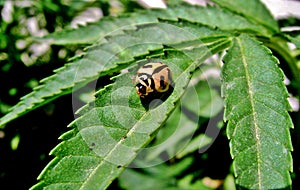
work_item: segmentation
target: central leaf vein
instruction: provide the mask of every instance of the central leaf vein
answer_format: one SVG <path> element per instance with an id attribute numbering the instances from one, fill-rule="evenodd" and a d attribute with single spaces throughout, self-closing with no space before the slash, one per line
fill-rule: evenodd
<path id="1" fill-rule="evenodd" d="M 237 39 L 237 42 L 240 48 L 240 53 L 245 72 L 246 80 L 248 89 L 249 97 L 250 102 L 252 111 L 254 128 L 254 135 L 256 139 L 255 144 L 257 154 L 257 165 L 258 183 L 259 189 L 261 189 L 261 180 L 260 165 L 261 157 L 259 148 L 260 144 L 259 128 L 255 111 L 255 106 L 253 94 L 253 87 L 252 87 L 250 74 L 248 68 L 248 63 L 246 59 L 243 47 L 240 39 Z"/>

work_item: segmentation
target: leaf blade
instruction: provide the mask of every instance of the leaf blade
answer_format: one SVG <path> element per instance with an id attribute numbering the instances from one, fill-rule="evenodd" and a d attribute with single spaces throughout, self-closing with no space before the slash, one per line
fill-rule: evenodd
<path id="1" fill-rule="evenodd" d="M 251 19 L 260 24 L 262 24 L 274 32 L 279 32 L 279 28 L 277 23 L 275 19 L 273 17 L 270 12 L 264 4 L 258 0 L 249 1 L 245 0 L 229 1 L 231 0 L 212 0 L 216 3 L 223 7 L 225 7 L 234 12 L 240 13 L 245 16 Z"/>
<path id="2" fill-rule="evenodd" d="M 121 30 L 121 34 L 117 33 L 120 38 L 112 38 L 116 41 L 110 41 L 111 37 L 108 37 L 89 49 L 84 58 L 79 58 L 76 60 L 55 71 L 55 74 L 41 81 L 41 85 L 34 89 L 34 91 L 23 97 L 19 103 L 12 107 L 11 111 L 0 119 L 0 127 L 14 119 L 63 95 L 71 93 L 74 87 L 79 88 L 85 84 L 92 81 L 100 76 L 103 76 L 110 72 L 117 72 L 129 65 L 134 61 L 134 57 L 146 56 L 150 51 L 163 50 L 163 45 L 171 43 L 178 43 L 192 40 L 187 38 L 179 32 L 176 32 L 177 36 L 166 35 L 172 33 L 165 30 L 165 36 L 158 33 L 157 38 L 152 39 L 149 37 L 156 37 L 157 31 L 152 31 L 149 35 L 139 36 L 134 36 L 134 32 L 148 25 L 144 23 L 163 24 L 168 24 L 171 20 L 177 23 L 176 27 L 179 27 L 185 22 L 189 24 L 183 24 L 184 29 L 189 31 L 192 36 L 205 37 L 215 36 L 217 33 L 221 35 L 219 30 L 213 30 L 209 27 L 205 27 L 203 25 L 210 26 L 214 28 L 220 28 L 227 30 L 267 33 L 264 28 L 249 22 L 244 18 L 234 14 L 228 11 L 224 11 L 216 7 L 197 7 L 187 5 L 180 6 L 165 10 L 157 10 L 149 11 L 149 17 L 146 16 L 141 18 L 139 16 L 133 15 L 135 19 L 131 20 L 131 17 L 125 17 L 126 22 L 121 20 L 109 18 L 100 22 L 100 28 L 105 30 L 98 36 L 93 36 L 92 39 L 96 40 L 117 28 L 103 27 L 107 24 L 117 22 L 122 26 L 127 23 L 129 24 L 129 31 Z M 68 41 L 62 42 L 67 45 L 71 40 L 75 39 L 75 43 L 80 43 L 74 36 L 80 36 L 80 40 L 88 36 L 86 30 L 90 30 L 93 28 L 85 28 L 77 34 L 70 33 L 68 37 L 64 35 L 57 37 L 58 42 L 62 39 Z M 186 21 L 178 22 L 178 17 Z M 133 46 L 125 51 L 122 50 L 129 46 Z M 157 18 L 165 19 L 165 21 L 158 19 L 159 23 L 156 22 Z M 146 25 L 137 26 L 136 23 L 140 24 L 143 23 Z M 207 28 L 211 31 L 215 31 L 209 33 L 208 30 L 201 30 Z M 193 24 L 194 23 L 202 24 L 201 26 Z M 113 25 L 118 28 L 119 24 Z M 102 57 L 96 56 L 101 53 Z M 139 45 L 144 42 L 144 45 Z M 44 38 L 48 39 L 49 36 Z"/>
<path id="3" fill-rule="evenodd" d="M 288 95 L 285 87 L 283 83 L 283 76 L 281 71 L 277 66 L 278 61 L 272 56 L 270 51 L 257 42 L 246 35 L 242 35 L 235 39 L 233 45 L 229 50 L 224 59 L 225 63 L 222 69 L 222 77 L 224 82 L 222 87 L 225 99 L 225 107 L 224 120 L 228 120 L 227 133 L 230 142 L 231 154 L 234 159 L 234 169 L 237 179 L 237 185 L 247 188 L 254 189 L 275 189 L 287 187 L 291 185 L 291 179 L 289 173 L 292 169 L 292 164 L 291 153 L 292 147 L 290 137 L 289 130 L 293 125 L 287 111 L 291 108 L 287 100 Z"/>
<path id="4" fill-rule="evenodd" d="M 123 30 L 128 29 L 135 29 L 137 25 L 141 25 L 151 23 L 155 23 L 167 21 L 172 21 L 179 22 L 179 20 L 184 20 L 188 22 L 201 24 L 209 26 L 213 28 L 219 28 L 223 30 L 253 31 L 267 35 L 269 32 L 263 27 L 254 23 L 250 22 L 242 16 L 233 13 L 226 10 L 223 10 L 215 6 L 202 7 L 200 6 L 194 6 L 186 4 L 182 4 L 179 6 L 171 6 L 167 9 L 154 9 L 146 11 L 137 12 L 125 15 L 116 18 L 112 17 L 106 17 L 97 22 L 78 29 L 66 30 L 50 34 L 43 37 L 37 40 L 46 40 L 52 44 L 62 45 L 73 44 L 89 44 L 99 40 L 108 35 L 124 34 Z"/>
<path id="5" fill-rule="evenodd" d="M 36 88 L 29 94 L 21 98 L 21 101 L 11 109 L 11 111 L 0 119 L 0 127 L 12 120 L 32 110 L 45 104 L 62 95 L 71 93 L 73 89 L 79 88 L 84 85 L 100 77 L 113 72 L 117 72 L 135 62 L 135 57 L 144 57 L 147 55 L 151 54 L 151 51 L 163 51 L 164 45 L 182 43 L 186 41 L 198 41 L 200 37 L 221 36 L 220 32 L 206 27 L 202 27 L 190 25 L 184 25 L 184 28 L 180 27 L 180 24 L 176 25 L 163 23 L 155 23 L 153 24 L 144 25 L 135 30 L 130 30 L 126 31 L 126 34 L 107 37 L 104 42 L 95 45 L 89 48 L 88 51 L 84 57 L 67 64 L 63 68 L 57 69 L 55 74 L 47 78 L 42 80 L 42 84 Z M 194 30 L 197 27 L 197 31 Z"/>
<path id="6" fill-rule="evenodd" d="M 175 108 L 177 102 L 183 93 L 188 83 L 192 72 L 196 66 L 209 56 L 208 52 L 214 52 L 220 48 L 218 42 L 215 46 L 208 49 L 204 46 L 192 51 L 199 51 L 197 58 L 188 56 L 188 52 L 182 52 L 174 50 L 170 50 L 164 55 L 157 59 L 168 65 L 172 71 L 175 83 L 174 90 L 167 100 L 157 107 L 148 110 L 143 107 L 136 93 L 131 79 L 132 75 L 130 72 L 118 76 L 113 84 L 99 91 L 95 102 L 90 104 L 91 106 L 83 112 L 84 114 L 72 123 L 73 130 L 62 136 L 63 142 L 56 147 L 50 154 L 57 156 L 45 169 L 39 177 L 40 182 L 31 189 L 44 187 L 55 186 L 59 184 L 68 184 L 79 183 L 78 189 L 105 189 L 115 178 L 119 176 L 124 169 L 135 157 L 140 149 L 149 143 L 172 110 Z M 76 170 L 69 171 L 68 168 L 76 164 Z M 135 71 L 138 69 L 136 64 Z"/>
<path id="7" fill-rule="evenodd" d="M 121 136 L 115 136 L 112 138 L 119 138 L 116 143 L 113 143 L 113 145 L 108 152 L 104 150 L 100 147 L 96 147 L 98 143 L 92 148 L 97 149 L 95 156 L 101 155 L 107 159 L 98 160 L 100 161 L 80 186 L 78 189 L 100 189 L 98 188 L 105 189 L 109 185 L 111 177 L 107 176 L 103 178 L 99 181 L 101 178 L 101 175 L 110 174 L 108 175 L 114 176 L 118 175 L 124 168 L 119 164 L 124 164 L 124 158 L 117 160 L 118 154 L 113 153 L 118 149 L 119 145 L 124 143 L 125 139 L 127 142 L 132 136 L 132 130 L 135 130 L 136 123 L 134 123 L 131 129 L 127 132 L 122 132 Z M 90 126 L 99 126 L 104 125 L 100 119 L 97 119 L 98 114 L 97 113 L 98 109 L 106 109 L 106 114 L 109 109 L 114 107 L 106 107 L 108 106 L 103 107 L 99 106 L 101 107 L 97 107 L 87 112 L 90 114 L 84 114 L 87 116 L 83 116 L 76 122 L 77 128 L 81 132 L 76 135 L 80 136 L 84 141 L 89 142 L 88 138 L 98 138 L 94 136 L 96 135 L 105 138 L 105 133 L 100 133 L 94 130 L 92 130 L 92 134 L 90 133 L 92 129 L 96 128 L 87 127 Z M 49 177 L 49 172 L 43 172 L 46 173 L 38 178 L 45 180 L 50 180 L 49 184 L 52 185 L 50 182 L 53 181 L 51 177 Z M 128 156 L 133 154 L 133 149 L 131 150 L 129 149 L 130 152 L 126 151 L 126 156 L 129 160 Z M 144 111 L 141 117 L 144 117 L 150 113 Z M 148 135 L 142 139 L 146 140 L 150 138 Z M 109 142 L 110 140 L 105 139 L 104 142 Z M 93 119 L 94 123 L 88 123 Z M 93 142 L 100 142 L 98 141 L 90 140 Z M 127 135 L 126 139 L 122 136 Z M 107 135 L 112 137 L 110 133 Z M 110 173 L 105 171 L 110 170 Z M 57 166 L 53 167 L 51 168 L 57 168 Z M 60 169 L 56 171 L 62 171 Z M 124 81 L 123 79 L 120 81 Z M 55 176 L 57 175 L 51 174 Z"/>

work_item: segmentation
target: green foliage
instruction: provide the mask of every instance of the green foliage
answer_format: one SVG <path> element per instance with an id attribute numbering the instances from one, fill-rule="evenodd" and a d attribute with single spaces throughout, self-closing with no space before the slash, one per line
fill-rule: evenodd
<path id="1" fill-rule="evenodd" d="M 90 104 L 89 111 L 85 110 L 84 114 L 72 123 L 71 127 L 78 129 L 76 136 L 65 141 L 50 153 L 58 157 L 47 166 L 46 172 L 38 177 L 43 181 L 34 188 L 46 186 L 62 189 L 68 188 L 79 189 L 105 189 L 113 179 L 120 175 L 123 170 L 136 156 L 137 152 L 151 141 L 158 129 L 164 122 L 169 114 L 175 107 L 176 103 L 183 93 L 189 81 L 192 70 L 200 63 L 204 61 L 208 53 L 216 51 L 214 50 L 219 46 L 219 42 L 208 49 L 206 47 L 194 48 L 192 53 L 202 54 L 202 57 L 198 56 L 197 59 L 191 59 L 189 50 L 183 50 L 183 53 L 170 51 L 164 52 L 165 56 L 155 60 L 166 63 L 173 72 L 173 79 L 175 84 L 174 91 L 166 101 L 157 107 L 147 110 L 141 103 L 132 86 L 132 73 L 136 73 L 137 65 L 131 69 L 135 70 L 114 78 L 114 84 L 107 87 L 97 93 L 95 102 Z M 69 151 L 69 141 L 76 144 L 80 141 L 82 141 L 78 144 L 85 145 L 80 152 Z M 70 167 L 75 163 L 77 163 L 78 168 L 71 172 L 73 177 L 69 178 L 70 172 L 63 172 L 65 167 Z M 148 33 L 147 26 L 145 28 L 135 32 L 137 36 L 144 32 Z M 74 155 L 70 158 L 58 159 L 68 155 Z M 55 176 L 62 176 L 56 180 Z M 98 180 L 100 174 L 102 180 Z M 88 148 L 91 146 L 93 151 Z"/>
<path id="2" fill-rule="evenodd" d="M 259 2 L 259 0 L 248 1 L 246 0 L 238 0 L 234 1 L 226 0 L 212 0 L 221 6 L 227 8 L 232 11 L 235 12 L 239 13 L 243 15 L 249 19 L 254 21 L 255 22 L 265 26 L 271 31 L 276 32 L 278 32 L 278 25 L 274 18 L 272 16 L 268 9 L 266 8 L 264 4 Z"/>
<path id="3" fill-rule="evenodd" d="M 229 12 L 229 11 L 220 9 L 214 6 L 212 7 L 197 7 L 185 4 L 181 4 L 183 5 L 171 7 L 166 10 L 157 9 L 126 14 L 116 18 L 112 17 L 103 18 L 100 22 L 91 24 L 76 30 L 65 30 L 45 36 L 41 39 L 48 40 L 53 44 L 60 44 L 64 45 L 69 44 L 88 43 L 88 44 L 103 38 L 104 37 L 109 34 L 122 34 L 124 29 L 132 29 L 136 28 L 136 25 L 142 24 L 162 22 L 165 20 L 169 20 L 173 21 L 184 20 L 209 26 L 214 28 L 217 27 L 224 30 L 236 30 L 252 32 L 256 32 L 264 34 L 268 34 L 269 32 L 266 28 L 250 21 L 239 15 Z"/>
<path id="4" fill-rule="evenodd" d="M 166 9 L 132 10 L 126 1 L 122 1 L 123 9 L 132 11 L 115 16 L 111 16 L 106 8 L 112 6 L 108 1 L 99 1 L 96 5 L 101 6 L 106 16 L 96 22 L 74 29 L 65 29 L 37 38 L 30 38 L 31 42 L 48 43 L 65 47 L 84 45 L 84 51 L 74 56 L 70 61 L 54 71 L 53 75 L 46 77 L 14 106 L 0 120 L 0 127 L 39 107 L 43 106 L 64 95 L 72 93 L 74 99 L 87 92 L 83 90 L 90 85 L 94 85 L 88 93 L 93 93 L 95 98 L 75 112 L 79 116 L 69 124 L 69 131 L 60 136 L 61 142 L 49 153 L 54 157 L 38 177 L 39 182 L 30 189 L 106 189 L 113 185 L 126 189 L 210 189 L 234 187 L 228 163 L 220 181 L 211 179 L 208 171 L 213 171 L 203 163 L 209 163 L 213 154 L 208 150 L 217 137 L 222 138 L 226 129 L 229 144 L 235 183 L 238 188 L 255 189 L 288 189 L 292 187 L 291 173 L 293 168 L 291 135 L 289 131 L 294 125 L 288 111 L 292 111 L 288 100 L 289 94 L 283 81 L 286 74 L 296 91 L 300 92 L 299 69 L 297 65 L 297 58 L 287 46 L 289 40 L 299 48 L 299 37 L 294 37 L 281 33 L 278 24 L 264 5 L 257 0 L 251 1 L 238 0 L 234 2 L 226 0 L 214 0 L 216 5 L 205 7 L 174 3 Z M 134 81 L 138 67 L 150 61 L 164 62 L 171 70 L 173 79 L 172 90 L 165 94 L 162 98 L 145 103 L 136 93 Z M 49 1 L 36 7 L 56 13 L 60 7 Z M 87 2 L 74 5 L 67 13 L 71 15 L 82 8 L 91 5 Z M 221 79 L 212 75 L 206 76 L 212 69 L 217 76 L 221 70 L 219 60 L 212 64 L 211 58 L 222 58 Z M 23 138 L 18 134 L 12 143 L 13 149 L 17 150 Z M 19 91 L 14 87 L 10 87 L 10 96 L 15 96 Z M 283 71 L 278 67 L 279 59 L 284 67 Z M 221 149 L 226 150 L 227 144 L 222 142 Z M 5 40 L 0 45 L 4 47 L 9 43 Z M 223 112 L 224 107 L 224 122 L 220 119 Z M 224 103 L 220 95 L 221 85 Z M 207 178 L 213 182 L 208 186 Z M 7 39 L 1 33 L 0 38 Z M 3 70 L 9 70 L 7 65 Z"/>
<path id="5" fill-rule="evenodd" d="M 287 112 L 290 108 L 287 100 L 288 94 L 283 83 L 283 76 L 277 65 L 278 61 L 272 56 L 270 50 L 264 47 L 256 41 L 245 35 L 242 35 L 235 39 L 232 46 L 228 51 L 224 59 L 225 63 L 222 72 L 224 83 L 223 89 L 225 98 L 225 111 L 224 118 L 228 121 L 227 130 L 227 134 L 230 140 L 231 151 L 234 161 L 233 165 L 237 178 L 236 183 L 239 185 L 248 189 L 279 189 L 288 187 L 291 184 L 289 171 L 292 171 L 292 160 L 290 151 L 293 149 L 290 140 L 289 129 L 293 127 L 292 122 Z M 248 162 L 245 160 L 251 160 L 255 162 Z"/>
<path id="6" fill-rule="evenodd" d="M 163 45 L 175 46 L 184 42 L 187 42 L 207 37 L 207 40 L 211 41 L 215 37 L 223 37 L 225 34 L 220 34 L 207 27 L 198 27 L 200 30 L 195 31 L 195 26 L 189 25 L 185 25 L 182 29 L 187 32 L 182 32 L 178 25 L 172 26 L 174 25 L 160 23 L 156 24 L 149 24 L 135 30 L 129 30 L 124 34 L 113 37 L 108 37 L 100 43 L 89 48 L 87 53 L 83 58 L 67 64 L 62 68 L 55 70 L 56 74 L 49 77 L 41 81 L 44 85 L 36 87 L 33 92 L 21 98 L 21 102 L 12 108 L 12 111 L 5 116 L 0 121 L 0 126 L 17 117 L 58 97 L 64 94 L 72 92 L 73 88 L 82 86 L 94 80 L 100 76 L 103 76 L 113 72 L 117 72 L 134 62 L 134 57 L 145 56 L 151 51 L 158 51 L 163 49 Z M 178 47 L 183 49 L 191 44 L 187 44 L 183 47 Z M 174 32 L 175 35 L 169 35 L 169 32 Z M 135 31 L 143 31 L 138 33 Z M 151 35 L 155 32 L 155 36 Z"/>

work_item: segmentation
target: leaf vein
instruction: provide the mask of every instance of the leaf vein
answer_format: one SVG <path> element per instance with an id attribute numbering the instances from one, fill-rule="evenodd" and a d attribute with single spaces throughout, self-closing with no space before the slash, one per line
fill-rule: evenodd
<path id="1" fill-rule="evenodd" d="M 240 54 L 242 59 L 242 63 L 244 67 L 246 79 L 247 83 L 251 106 L 253 116 L 254 124 L 254 130 L 256 141 L 257 157 L 257 161 L 261 159 L 260 151 L 259 150 L 260 138 L 258 130 L 256 114 L 255 109 L 255 107 L 253 95 L 253 88 L 251 82 L 251 80 L 248 69 L 248 63 L 246 59 L 244 50 L 242 44 L 241 40 L 238 38 L 237 37 L 237 42 L 240 49 L 241 54 Z M 262 182 L 261 175 L 261 170 L 259 162 L 257 164 L 257 171 L 259 183 L 259 189 L 261 189 L 261 180 Z"/>

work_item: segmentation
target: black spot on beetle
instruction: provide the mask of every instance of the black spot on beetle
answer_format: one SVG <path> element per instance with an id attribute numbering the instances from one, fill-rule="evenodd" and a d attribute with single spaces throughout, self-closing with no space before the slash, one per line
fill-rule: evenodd
<path id="1" fill-rule="evenodd" d="M 146 92 L 146 87 L 140 83 L 139 82 L 136 86 L 138 90 L 141 94 L 145 94 Z"/>
<path id="2" fill-rule="evenodd" d="M 163 90 L 164 89 L 166 88 L 165 81 L 164 82 L 165 78 L 164 76 L 160 76 L 160 86 Z"/>
<path id="3" fill-rule="evenodd" d="M 148 79 L 149 78 L 153 77 L 152 76 L 146 73 L 139 73 L 138 76 L 139 79 L 143 81 Z"/>
<path id="4" fill-rule="evenodd" d="M 151 83 L 150 86 L 151 89 L 155 89 L 155 83 L 153 78 L 150 78 Z"/>
<path id="5" fill-rule="evenodd" d="M 164 65 L 160 66 L 154 69 L 153 74 L 158 73 L 163 69 L 169 67 L 167 65 Z"/>
<path id="6" fill-rule="evenodd" d="M 154 66 L 150 64 L 149 65 L 145 65 L 141 68 L 152 68 Z"/>
<path id="7" fill-rule="evenodd" d="M 142 81 L 147 85 L 145 86 L 149 86 L 149 79 L 145 80 Z"/>

